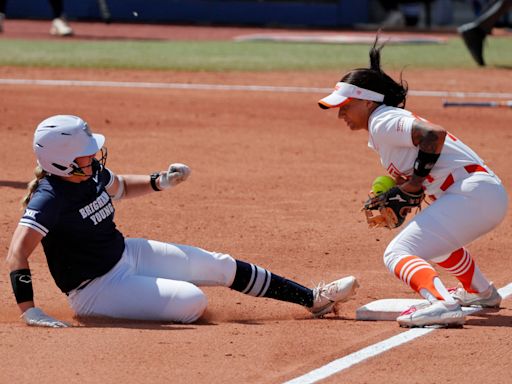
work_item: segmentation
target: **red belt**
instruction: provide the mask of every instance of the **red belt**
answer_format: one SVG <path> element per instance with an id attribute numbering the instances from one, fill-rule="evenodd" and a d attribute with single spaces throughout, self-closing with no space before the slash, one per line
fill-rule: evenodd
<path id="1" fill-rule="evenodd" d="M 464 166 L 464 169 L 469 173 L 479 172 L 483 172 L 488 173 L 488 172 L 483 166 L 476 164 L 472 164 Z M 452 174 L 450 174 L 445 180 L 440 187 L 441 191 L 445 191 L 454 183 L 454 179 Z"/>
<path id="2" fill-rule="evenodd" d="M 469 165 L 463 166 L 467 173 L 482 172 L 488 173 L 487 169 L 482 166 L 478 164 L 471 164 Z M 455 181 L 452 173 L 446 177 L 446 178 L 440 187 L 441 191 L 446 191 Z M 436 200 L 436 197 L 433 195 L 429 195 L 430 200 Z"/>

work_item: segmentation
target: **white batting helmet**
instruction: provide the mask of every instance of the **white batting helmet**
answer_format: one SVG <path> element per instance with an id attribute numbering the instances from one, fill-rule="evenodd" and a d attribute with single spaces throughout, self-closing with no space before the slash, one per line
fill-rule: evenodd
<path id="1" fill-rule="evenodd" d="M 85 156 L 94 154 L 102 148 L 106 138 L 100 134 L 93 134 L 90 130 L 86 122 L 77 116 L 67 115 L 57 115 L 48 118 L 41 122 L 37 127 L 34 134 L 33 148 L 38 162 L 42 169 L 51 174 L 66 177 L 71 176 L 74 170 L 79 169 L 78 165 L 73 161 L 78 157 Z"/>

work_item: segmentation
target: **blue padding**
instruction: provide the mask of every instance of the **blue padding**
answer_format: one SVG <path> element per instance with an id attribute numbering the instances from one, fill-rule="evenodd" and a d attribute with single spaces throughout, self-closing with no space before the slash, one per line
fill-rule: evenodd
<path id="1" fill-rule="evenodd" d="M 330 27 L 349 26 L 355 23 L 367 22 L 368 16 L 368 0 L 346 1 L 278 1 L 194 0 L 107 0 L 110 10 L 112 21 L 135 22 L 180 23 L 241 25 L 313 27 Z M 8 18 L 35 19 L 50 19 L 52 15 L 49 3 L 43 0 L 10 0 L 7 5 L 6 13 Z M 78 1 L 64 0 L 64 8 L 69 20 L 100 20 L 100 13 L 98 4 L 96 0 L 84 0 Z M 138 16 L 134 18 L 134 11 Z"/>

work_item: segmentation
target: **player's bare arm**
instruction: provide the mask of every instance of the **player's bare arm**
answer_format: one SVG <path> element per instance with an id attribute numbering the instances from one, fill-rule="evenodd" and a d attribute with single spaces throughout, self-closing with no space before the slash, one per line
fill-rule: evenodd
<path id="1" fill-rule="evenodd" d="M 443 127 L 429 123 L 428 122 L 416 119 L 413 123 L 411 132 L 412 136 L 413 144 L 418 147 L 425 152 L 432 153 L 440 153 L 446 136 L 446 131 Z"/>
<path id="2" fill-rule="evenodd" d="M 18 271 L 29 270 L 29 266 L 28 259 L 43 237 L 40 233 L 28 227 L 24 226 L 18 225 L 13 235 L 6 260 L 7 265 L 10 272 Z M 19 302 L 18 305 L 22 313 L 26 311 L 29 308 L 34 307 L 34 303 L 32 299 L 27 301 Z"/>
<path id="3" fill-rule="evenodd" d="M 443 146 L 446 135 L 446 131 L 443 127 L 436 125 L 417 119 L 413 123 L 411 132 L 413 144 L 419 148 L 419 155 L 415 166 L 415 170 L 418 165 L 423 168 L 423 172 L 415 171 L 409 181 L 401 186 L 402 189 L 407 192 L 415 192 L 419 191 L 428 173 L 426 167 L 432 167 L 439 156 Z"/>
<path id="4" fill-rule="evenodd" d="M 141 196 L 152 192 L 164 190 L 175 186 L 186 180 L 190 176 L 191 170 L 187 165 L 179 163 L 174 163 L 169 166 L 167 171 L 156 172 L 150 175 L 117 175 L 113 174 L 113 183 L 107 190 L 108 194 L 115 200 L 123 198 L 129 198 Z"/>
<path id="5" fill-rule="evenodd" d="M 114 180 L 111 186 L 107 190 L 108 194 L 115 200 L 120 200 L 120 199 L 136 197 L 144 195 L 149 193 L 154 192 L 150 185 L 150 175 L 117 175 L 113 174 Z"/>
<path id="6" fill-rule="evenodd" d="M 28 325 L 42 326 L 56 328 L 67 327 L 68 325 L 46 314 L 39 308 L 35 307 L 33 296 L 33 291 L 31 275 L 29 267 L 28 259 L 44 236 L 32 228 L 22 225 L 18 225 L 13 235 L 6 260 L 7 265 L 10 271 L 11 282 L 17 303 L 23 318 Z"/>

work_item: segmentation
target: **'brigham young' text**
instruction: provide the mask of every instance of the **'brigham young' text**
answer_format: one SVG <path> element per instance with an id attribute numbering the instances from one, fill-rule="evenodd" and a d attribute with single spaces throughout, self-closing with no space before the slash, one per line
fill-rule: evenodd
<path id="1" fill-rule="evenodd" d="M 114 208 L 110 201 L 109 195 L 104 191 L 96 200 L 84 207 L 79 210 L 80 214 L 84 219 L 88 217 L 93 221 L 94 225 L 96 225 L 109 216 L 114 213 Z"/>

